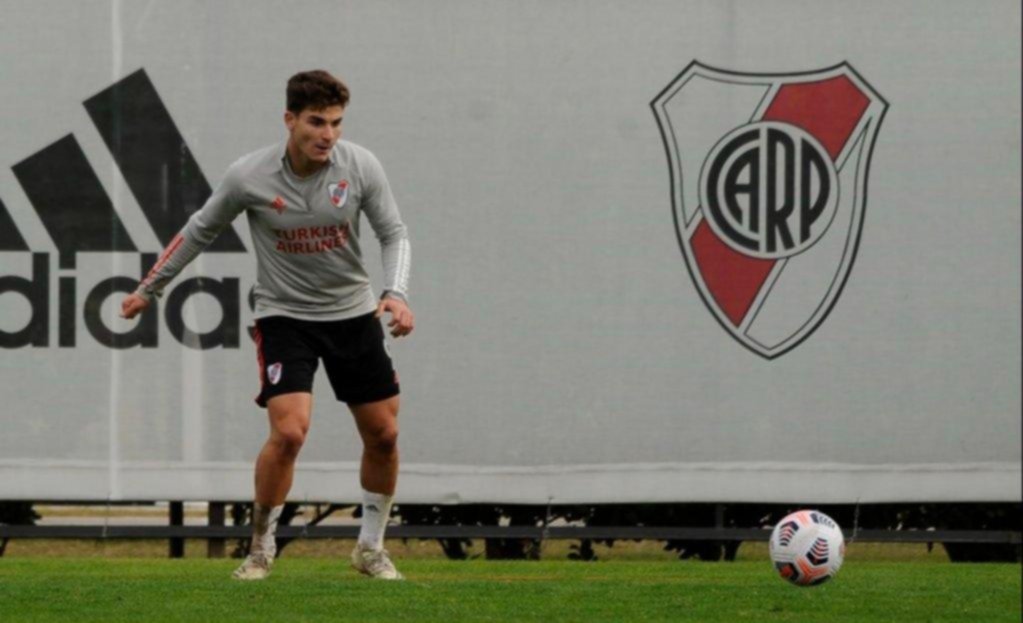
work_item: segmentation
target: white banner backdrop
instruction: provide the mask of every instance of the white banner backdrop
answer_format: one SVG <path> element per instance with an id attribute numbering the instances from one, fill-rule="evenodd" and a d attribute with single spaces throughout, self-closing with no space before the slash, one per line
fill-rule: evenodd
<path id="1" fill-rule="evenodd" d="M 323 67 L 341 76 L 352 89 L 344 136 L 376 152 L 386 170 L 411 235 L 414 335 L 390 344 L 402 382 L 400 503 L 577 503 L 699 501 L 1019 501 L 1021 484 L 1020 8 L 1018 2 L 646 2 L 303 2 L 73 2 L 1 3 L 0 287 L 0 499 L 249 500 L 253 462 L 267 434 L 266 416 L 252 401 L 259 383 L 247 297 L 256 272 L 244 218 L 234 223 L 235 238 L 198 259 L 169 289 L 156 314 L 138 324 L 116 318 L 120 292 L 161 249 L 182 214 L 195 207 L 236 157 L 283 138 L 284 83 L 295 71 Z M 822 268 L 841 293 L 808 336 L 782 354 L 757 352 L 736 335 L 754 323 L 693 280 L 717 265 L 727 299 L 740 286 L 724 246 L 705 263 L 684 254 L 689 231 L 675 229 L 685 196 L 698 198 L 700 172 L 730 125 L 786 118 L 779 82 L 751 102 L 730 93 L 709 111 L 684 88 L 667 128 L 650 104 L 694 61 L 727 73 L 781 76 L 847 65 L 888 104 L 871 150 L 857 152 L 861 169 L 835 166 L 836 217 L 820 241 L 854 240 L 844 275 Z M 310 437 L 301 455 L 292 500 L 356 501 L 361 445 L 350 417 L 320 373 Z M 781 273 L 777 287 L 752 288 L 746 304 L 778 317 L 810 287 Z M 719 189 L 749 219 L 754 196 L 766 206 L 768 182 L 751 192 L 753 165 Z M 675 123 L 704 138 L 666 146 Z M 810 120 L 806 125 L 820 154 L 832 139 Z M 803 197 L 822 197 L 821 177 L 807 174 Z M 830 94 L 816 101 L 823 119 L 841 104 Z M 765 214 L 784 217 L 785 196 L 773 195 Z M 369 243 L 367 257 L 379 288 L 379 250 Z"/>

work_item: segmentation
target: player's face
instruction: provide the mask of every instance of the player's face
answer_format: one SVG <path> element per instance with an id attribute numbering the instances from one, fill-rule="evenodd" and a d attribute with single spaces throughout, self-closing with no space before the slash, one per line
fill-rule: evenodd
<path id="1" fill-rule="evenodd" d="M 290 134 L 290 142 L 294 150 L 300 153 L 308 161 L 319 163 L 325 163 L 329 158 L 331 151 L 336 143 L 340 138 L 342 130 L 342 121 L 344 109 L 340 106 L 331 106 L 320 110 L 306 109 L 296 115 L 289 111 L 285 113 L 285 121 Z"/>

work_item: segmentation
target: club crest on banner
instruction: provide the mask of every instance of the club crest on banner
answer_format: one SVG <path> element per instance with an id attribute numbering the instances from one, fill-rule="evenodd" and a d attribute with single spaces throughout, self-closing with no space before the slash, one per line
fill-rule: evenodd
<path id="1" fill-rule="evenodd" d="M 328 189 L 330 199 L 334 206 L 339 208 L 343 207 L 348 197 L 349 183 L 347 180 L 342 180 L 335 184 L 329 184 Z"/>
<path id="2" fill-rule="evenodd" d="M 746 74 L 712 68 L 694 61 L 651 102 L 669 160 L 674 222 L 686 266 L 706 306 L 726 331 L 751 351 L 771 360 L 796 347 L 818 328 L 835 305 L 853 266 L 862 230 L 870 157 L 888 103 L 847 63 L 812 72 L 780 74 Z"/>

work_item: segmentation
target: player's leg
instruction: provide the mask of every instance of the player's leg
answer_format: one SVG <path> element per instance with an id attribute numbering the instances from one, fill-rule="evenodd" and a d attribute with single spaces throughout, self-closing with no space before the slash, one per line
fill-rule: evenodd
<path id="1" fill-rule="evenodd" d="M 276 553 L 275 538 L 276 525 L 293 480 L 295 461 L 308 433 L 312 404 L 311 388 L 318 363 L 314 345 L 310 344 L 302 322 L 287 318 L 276 317 L 257 320 L 255 338 L 260 368 L 261 390 L 255 402 L 267 409 L 270 432 L 256 461 L 255 476 L 255 501 L 252 515 L 253 535 L 249 555 L 233 575 L 237 579 L 264 579 L 269 573 Z"/>
<path id="2" fill-rule="evenodd" d="M 266 402 L 270 426 L 270 434 L 257 459 L 255 473 L 255 499 L 252 516 L 253 533 L 249 555 L 233 575 L 237 579 L 256 580 L 265 578 L 269 573 L 276 554 L 275 534 L 278 520 L 293 480 L 295 462 L 308 432 L 311 417 L 312 395 L 307 392 L 295 392 L 272 397 Z"/>
<path id="3" fill-rule="evenodd" d="M 398 435 L 398 425 L 397 418 L 400 405 L 400 396 L 394 396 L 385 400 L 349 406 L 355 420 L 363 445 L 363 452 L 360 471 L 360 482 L 363 489 L 367 491 L 390 497 L 394 495 L 398 475 L 399 455 L 397 443 Z"/>
<path id="4" fill-rule="evenodd" d="M 272 397 L 266 401 L 270 428 L 269 436 L 257 459 L 255 473 L 255 499 L 252 516 L 253 533 L 249 555 L 233 575 L 237 579 L 263 580 L 269 573 L 276 553 L 275 532 L 285 499 L 293 481 L 295 463 L 308 431 L 311 417 L 312 395 L 308 392 L 293 392 Z"/>
<path id="5" fill-rule="evenodd" d="M 270 434 L 257 459 L 255 474 L 255 501 L 258 506 L 273 508 L 283 504 L 292 485 L 296 459 L 305 441 L 310 425 L 312 402 L 312 394 L 307 392 L 296 392 L 276 396 L 267 401 L 267 408 L 270 426 Z"/>
<path id="6" fill-rule="evenodd" d="M 379 550 L 383 548 L 384 533 L 389 517 L 398 475 L 399 455 L 397 443 L 398 425 L 399 396 L 394 396 L 385 400 L 349 406 L 364 444 L 360 472 L 360 480 L 363 492 L 362 520 L 358 542 L 364 549 Z"/>
<path id="7" fill-rule="evenodd" d="M 398 474 L 397 421 L 400 389 L 392 363 L 384 344 L 384 335 L 380 321 L 370 315 L 339 322 L 333 330 L 334 350 L 331 357 L 324 357 L 324 366 L 338 400 L 348 403 L 363 442 L 363 451 L 360 476 L 363 492 L 362 519 L 359 540 L 352 554 L 353 567 L 366 574 L 379 579 L 402 579 L 383 548 L 383 535 L 389 516 Z"/>
<path id="8" fill-rule="evenodd" d="M 397 580 L 402 578 L 390 559 L 388 552 L 383 547 L 384 534 L 389 518 L 398 474 L 399 456 L 397 444 L 399 397 L 395 396 L 383 400 L 369 403 L 349 405 L 364 445 L 360 473 L 360 479 L 363 491 L 362 519 L 358 541 L 352 553 L 352 564 L 355 569 L 374 578 Z"/>

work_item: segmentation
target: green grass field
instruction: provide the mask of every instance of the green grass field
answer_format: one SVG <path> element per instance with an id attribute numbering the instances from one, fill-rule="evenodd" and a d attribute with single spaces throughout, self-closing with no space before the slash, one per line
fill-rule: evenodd
<path id="1" fill-rule="evenodd" d="M 398 561 L 408 580 L 400 583 L 373 581 L 357 575 L 337 559 L 281 558 L 269 580 L 250 584 L 228 579 L 236 561 L 189 558 L 177 560 L 87 558 L 0 558 L 0 621 L 148 622 L 153 621 L 400 621 L 404 623 L 423 621 L 616 621 L 1020 621 L 1021 567 L 1016 565 L 849 561 L 834 582 L 813 588 L 796 588 L 777 578 L 766 561 L 711 563 L 648 560 L 503 562 L 479 560 L 408 559 Z"/>

